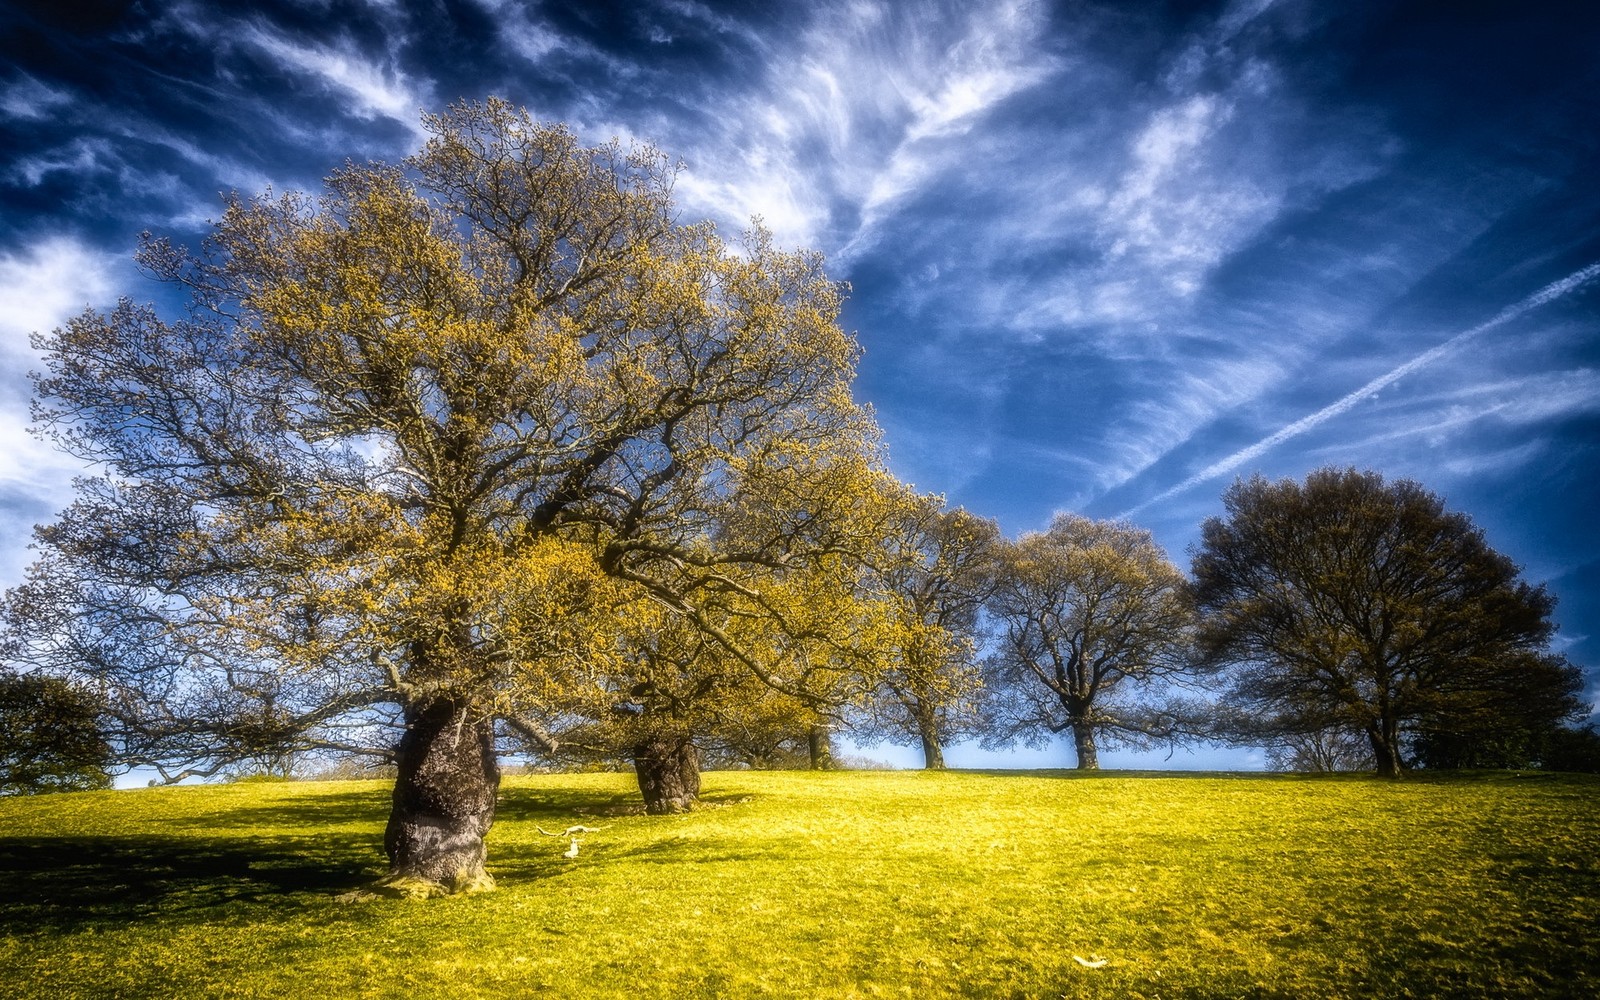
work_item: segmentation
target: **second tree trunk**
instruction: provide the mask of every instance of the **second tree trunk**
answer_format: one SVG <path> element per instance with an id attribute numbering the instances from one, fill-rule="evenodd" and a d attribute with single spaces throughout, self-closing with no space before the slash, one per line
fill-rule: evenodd
<path id="1" fill-rule="evenodd" d="M 698 752 L 692 743 L 680 737 L 656 736 L 644 741 L 635 748 L 633 758 L 647 813 L 654 814 L 680 813 L 690 811 L 697 799 L 700 788 L 700 773 Z"/>

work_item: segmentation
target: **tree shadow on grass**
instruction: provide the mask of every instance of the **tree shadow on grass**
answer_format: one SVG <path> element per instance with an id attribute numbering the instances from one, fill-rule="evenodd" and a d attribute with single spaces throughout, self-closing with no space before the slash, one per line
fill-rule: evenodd
<path id="1" fill-rule="evenodd" d="M 154 918 L 169 922 L 204 922 L 254 906 L 285 912 L 320 905 L 331 897 L 369 883 L 383 874 L 382 831 L 388 810 L 388 791 L 365 790 L 280 799 L 164 821 L 134 835 L 0 837 L 0 935 L 47 933 Z M 637 791 L 517 788 L 502 790 L 496 823 L 563 828 L 570 822 L 633 814 L 640 801 Z M 489 869 L 511 880 L 551 878 L 575 870 L 549 840 L 500 842 L 491 831 Z M 708 807 L 735 805 L 749 796 L 724 794 L 707 796 Z M 660 843 L 638 852 L 681 859 L 681 849 Z M 731 846 L 725 853 L 730 859 L 740 852 Z"/>
<path id="2" fill-rule="evenodd" d="M 319 794 L 312 796 L 276 799 L 259 805 L 236 805 L 210 813 L 163 821 L 163 830 L 214 832 L 225 830 L 243 831 L 305 829 L 315 831 L 338 827 L 363 826 L 376 827 L 380 834 L 390 809 L 391 791 L 384 789 Z"/>
<path id="3" fill-rule="evenodd" d="M 135 834 L 0 837 L 0 898 L 9 901 L 0 911 L 0 934 L 24 934 L 152 918 L 197 922 L 214 918 L 222 907 L 296 908 L 348 891 L 383 874 L 382 826 L 387 810 L 383 796 L 364 791 L 289 798 L 157 821 Z"/>
<path id="4" fill-rule="evenodd" d="M 522 842 L 491 846 L 488 866 L 501 885 L 543 882 L 618 868 L 642 873 L 641 865 L 667 869 L 678 866 L 731 865 L 792 861 L 801 853 L 798 847 L 788 844 L 754 846 L 734 839 L 697 839 L 691 843 L 668 840 L 641 844 L 613 845 L 594 835 L 583 839 L 579 856 L 569 859 L 562 854 L 569 842 L 566 838 L 543 842 Z"/>
<path id="5" fill-rule="evenodd" d="M 644 803 L 640 792 L 634 788 L 613 790 L 597 789 L 543 788 L 520 786 L 501 789 L 497 805 L 497 817 L 502 820 L 544 822 L 571 817 L 603 817 L 644 815 Z M 716 809 L 751 801 L 758 797 L 745 792 L 728 791 L 701 793 L 697 809 Z"/>
<path id="6" fill-rule="evenodd" d="M 295 908 L 363 884 L 382 872 L 371 838 L 344 836 L 305 838 L 206 838 L 151 835 L 128 837 L 46 837 L 0 838 L 0 897 L 11 901 L 0 909 L 0 934 L 50 933 L 98 924 L 117 924 L 154 917 L 182 922 L 203 922 L 215 916 L 221 907 L 264 905 Z"/>
<path id="7" fill-rule="evenodd" d="M 496 808 L 497 819 L 516 822 L 527 821 L 546 824 L 562 818 L 589 816 L 630 815 L 637 806 L 638 813 L 643 811 L 642 798 L 636 790 L 573 789 L 567 788 L 551 789 L 519 786 L 500 790 Z"/>

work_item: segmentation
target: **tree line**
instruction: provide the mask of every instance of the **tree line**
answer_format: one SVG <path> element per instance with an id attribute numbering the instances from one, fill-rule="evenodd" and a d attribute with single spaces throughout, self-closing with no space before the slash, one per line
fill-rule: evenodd
<path id="1" fill-rule="evenodd" d="M 36 379 L 36 429 L 93 468 L 58 521 L 35 530 L 40 559 L 4 600 L 6 695 L 31 708 L 7 714 L 19 733 L 47 733 L 52 704 L 96 722 L 68 785 L 104 780 L 102 765 L 150 767 L 170 781 L 246 767 L 283 770 L 307 755 L 368 755 L 396 766 L 383 893 L 433 894 L 490 888 L 483 839 L 493 821 L 502 755 L 632 762 L 649 812 L 690 809 L 704 764 L 824 763 L 831 732 L 920 745 L 931 768 L 955 739 L 1004 745 L 1070 735 L 1080 767 L 1095 768 L 1100 747 L 1202 741 L 1270 744 L 1289 761 L 1357 762 L 1396 776 L 1409 764 L 1467 766 L 1551 759 L 1554 734 L 1577 714 L 1581 672 L 1550 650 L 1552 597 L 1486 544 L 1479 529 L 1417 484 L 1352 470 L 1319 470 L 1303 482 L 1240 481 L 1204 529 L 1187 577 L 1141 528 L 1069 515 L 1013 542 L 989 521 L 893 479 L 873 419 L 850 395 L 859 347 L 837 324 L 844 293 L 814 253 L 781 250 L 758 225 L 730 246 L 711 225 L 678 221 L 670 161 L 649 145 L 584 147 L 569 130 L 492 99 L 424 117 L 431 139 L 402 165 L 345 166 L 320 193 L 235 198 L 197 251 L 147 237 L 138 261 L 189 299 L 178 320 L 126 300 L 35 339 L 47 367 Z"/>

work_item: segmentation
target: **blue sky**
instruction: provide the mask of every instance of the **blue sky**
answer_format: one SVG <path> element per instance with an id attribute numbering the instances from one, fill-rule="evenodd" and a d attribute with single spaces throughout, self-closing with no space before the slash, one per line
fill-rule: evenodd
<path id="1" fill-rule="evenodd" d="M 0 10 L 0 585 L 19 579 L 29 527 L 64 505 L 74 468 L 26 436 L 30 331 L 49 329 L 85 306 L 161 296 L 128 261 L 142 229 L 193 243 L 220 209 L 220 192 L 314 187 L 345 159 L 398 159 L 420 145 L 419 111 L 496 93 L 591 139 L 649 138 L 685 164 L 676 189 L 684 219 L 712 217 L 732 233 L 759 214 L 785 244 L 817 247 L 854 290 L 845 318 L 866 349 L 857 391 L 875 406 L 898 475 L 1019 532 L 1043 528 L 1055 511 L 1127 517 L 1151 529 L 1178 563 L 1235 475 L 1300 476 L 1321 465 L 1350 465 L 1417 479 L 1484 526 L 1490 541 L 1560 596 L 1558 646 L 1600 678 L 1600 271 L 1600 5 L 1584 2 L 1103 2 L 525 3 L 518 0 L 314 0 L 224 3 L 9 0 Z"/>

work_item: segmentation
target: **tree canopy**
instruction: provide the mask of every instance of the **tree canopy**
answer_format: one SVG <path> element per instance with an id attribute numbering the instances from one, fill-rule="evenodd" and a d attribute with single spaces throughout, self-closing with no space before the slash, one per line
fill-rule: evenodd
<path id="1" fill-rule="evenodd" d="M 1404 741 L 1418 731 L 1466 732 L 1528 713 L 1556 721 L 1573 711 L 1577 671 L 1545 650 L 1555 627 L 1549 618 L 1555 601 L 1545 588 L 1524 582 L 1512 561 L 1492 549 L 1467 515 L 1446 510 L 1443 500 L 1410 480 L 1385 481 L 1379 473 L 1321 468 L 1302 482 L 1256 478 L 1235 483 L 1224 495 L 1226 515 L 1205 521 L 1193 565 L 1203 655 L 1213 664 L 1233 667 L 1229 698 L 1245 721 L 1244 739 L 1340 730 L 1365 736 L 1381 774 L 1397 777 L 1404 767 Z"/>

